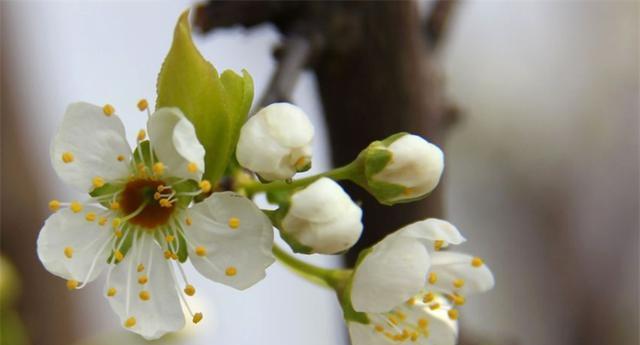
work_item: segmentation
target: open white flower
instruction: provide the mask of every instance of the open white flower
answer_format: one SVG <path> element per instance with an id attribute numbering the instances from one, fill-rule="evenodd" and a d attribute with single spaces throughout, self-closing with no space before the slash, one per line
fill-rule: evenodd
<path id="1" fill-rule="evenodd" d="M 282 222 L 282 230 L 287 236 L 292 237 L 301 244 L 310 248 L 311 252 L 325 254 L 335 254 L 346 250 L 354 245 L 360 237 L 363 227 L 361 220 L 362 210 L 354 203 L 346 192 L 334 181 L 325 177 L 314 182 L 302 190 L 292 194 L 290 207 Z"/>
<path id="2" fill-rule="evenodd" d="M 292 177 L 296 172 L 305 171 L 311 166 L 311 144 L 314 133 L 314 129 L 306 114 L 297 106 L 287 103 L 274 103 L 262 109 L 249 119 L 241 129 L 236 151 L 238 162 L 244 167 L 257 173 L 264 179 L 268 180 L 287 179 Z"/>
<path id="3" fill-rule="evenodd" d="M 354 273 L 350 298 L 354 311 L 366 312 L 372 323 L 357 325 L 358 331 L 351 334 L 383 334 L 378 338 L 396 341 L 416 340 L 423 339 L 419 344 L 454 344 L 447 337 L 454 333 L 441 332 L 443 338 L 433 339 L 435 333 L 430 330 L 419 331 L 425 322 L 416 317 L 422 314 L 429 324 L 431 315 L 427 310 L 433 311 L 444 310 L 450 320 L 455 321 L 458 317 L 458 311 L 455 306 L 463 305 L 467 296 L 489 290 L 495 285 L 492 273 L 480 258 L 470 256 L 466 254 L 444 251 L 448 246 L 462 243 L 465 239 L 453 225 L 445 221 L 433 218 L 410 224 L 388 236 L 373 247 L 359 263 Z M 409 329 L 408 337 L 404 329 Z M 370 330 L 363 330 L 366 325 Z"/>
<path id="4" fill-rule="evenodd" d="M 271 252 L 273 233 L 270 221 L 250 200 L 230 192 L 214 193 L 203 201 L 190 207 L 192 198 L 199 195 L 206 196 L 212 191 L 211 182 L 201 179 L 204 168 L 204 149 L 198 141 L 193 126 L 177 108 L 163 108 L 150 115 L 147 126 L 151 141 L 144 141 L 147 132 L 141 130 L 138 136 L 138 148 L 133 155 L 125 137 L 124 126 L 110 105 L 100 107 L 85 103 L 74 103 L 69 106 L 51 148 L 51 158 L 55 171 L 62 180 L 94 196 L 86 202 L 61 203 L 56 200 L 50 201 L 50 208 L 56 212 L 47 219 L 37 241 L 38 256 L 48 271 L 67 280 L 68 289 L 80 289 L 107 269 L 107 281 L 104 293 L 125 327 L 149 339 L 157 338 L 168 332 L 181 329 L 185 323 L 180 301 L 186 306 L 195 324 L 203 318 L 201 313 L 192 313 L 187 299 L 195 294 L 195 288 L 188 281 L 180 265 L 189 257 L 197 270 L 207 278 L 241 290 L 253 285 L 265 276 L 265 270 L 274 260 Z M 141 110 L 146 109 L 146 101 L 140 103 Z M 180 273 L 181 279 L 176 278 L 175 266 Z"/>

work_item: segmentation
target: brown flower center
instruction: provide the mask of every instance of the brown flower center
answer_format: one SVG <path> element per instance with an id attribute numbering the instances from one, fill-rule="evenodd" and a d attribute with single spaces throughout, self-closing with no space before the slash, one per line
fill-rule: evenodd
<path id="1" fill-rule="evenodd" d="M 174 204 L 169 207 L 162 207 L 158 201 L 154 198 L 154 194 L 157 192 L 158 186 L 165 185 L 163 181 L 158 180 L 140 179 L 136 179 L 127 183 L 120 197 L 120 204 L 125 215 L 128 215 L 137 211 L 140 213 L 128 220 L 129 223 L 140 226 L 144 228 L 151 229 L 168 222 L 175 208 Z M 164 194 L 169 194 L 173 191 L 166 187 L 162 192 Z M 145 203 L 147 203 L 142 210 L 138 211 Z"/>

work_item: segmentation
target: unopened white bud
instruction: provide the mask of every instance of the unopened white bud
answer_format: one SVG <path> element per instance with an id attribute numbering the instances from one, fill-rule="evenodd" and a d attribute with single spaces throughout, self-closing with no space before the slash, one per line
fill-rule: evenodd
<path id="1" fill-rule="evenodd" d="M 308 170 L 311 163 L 311 144 L 314 133 L 314 129 L 306 114 L 298 107 L 288 103 L 274 103 L 262 109 L 248 120 L 241 129 L 236 152 L 237 161 L 244 167 L 257 173 L 265 180 L 289 179 L 297 172 Z"/>
<path id="2" fill-rule="evenodd" d="M 290 208 L 282 221 L 282 230 L 287 237 L 292 238 L 301 245 L 309 248 L 311 252 L 325 254 L 335 254 L 346 250 L 355 244 L 361 235 L 363 226 L 361 221 L 362 211 L 351 199 L 347 193 L 335 182 L 328 178 L 321 178 L 302 190 L 292 195 Z"/>

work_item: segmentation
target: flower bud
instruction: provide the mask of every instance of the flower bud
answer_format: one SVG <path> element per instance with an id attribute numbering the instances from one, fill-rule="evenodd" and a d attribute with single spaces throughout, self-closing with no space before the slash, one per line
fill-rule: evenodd
<path id="1" fill-rule="evenodd" d="M 363 177 L 356 181 L 370 192 L 383 204 L 392 204 L 412 201 L 424 197 L 437 186 L 444 168 L 444 160 L 443 153 L 438 147 L 419 136 L 405 133 L 398 133 L 382 141 L 374 142 L 360 154 L 358 159 L 363 169 Z"/>
<path id="2" fill-rule="evenodd" d="M 291 203 L 287 213 L 282 221 L 281 228 L 283 236 L 297 252 L 329 254 L 335 254 L 345 251 L 356 243 L 360 236 L 363 226 L 361 222 L 362 211 L 336 182 L 328 178 L 321 178 L 304 189 L 293 194 L 291 198 Z"/>
<path id="3" fill-rule="evenodd" d="M 248 120 L 241 129 L 236 152 L 237 159 L 242 166 L 259 174 L 262 178 L 267 180 L 286 179 L 291 178 L 295 173 L 308 170 L 311 165 L 311 144 L 314 133 L 314 128 L 305 113 L 298 107 L 288 103 L 274 103 L 262 109 Z"/>

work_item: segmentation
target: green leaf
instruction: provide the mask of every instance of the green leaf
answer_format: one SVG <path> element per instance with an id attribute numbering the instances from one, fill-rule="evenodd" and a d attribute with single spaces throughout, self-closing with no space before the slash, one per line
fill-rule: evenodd
<path id="1" fill-rule="evenodd" d="M 156 109 L 163 107 L 178 107 L 193 124 L 196 130 L 197 137 L 206 150 L 204 177 L 214 183 L 223 175 L 233 156 L 240 129 L 248 114 L 253 98 L 253 81 L 245 70 L 241 76 L 232 71 L 224 71 L 220 76 L 212 64 L 205 60 L 193 43 L 188 17 L 189 12 L 185 11 L 180 17 L 176 26 L 172 45 L 158 76 Z"/>

